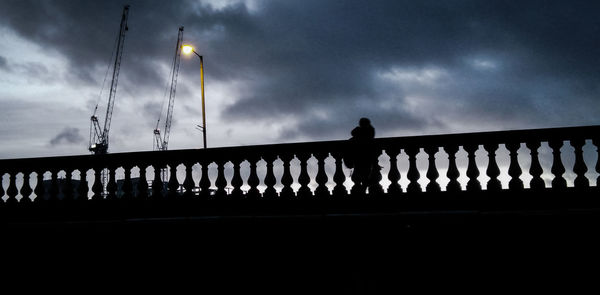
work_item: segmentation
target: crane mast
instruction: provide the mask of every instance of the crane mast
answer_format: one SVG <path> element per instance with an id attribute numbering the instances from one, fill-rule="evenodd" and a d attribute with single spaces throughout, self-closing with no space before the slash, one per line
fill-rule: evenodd
<path id="1" fill-rule="evenodd" d="M 165 125 L 163 135 L 161 138 L 161 132 L 158 127 L 160 123 L 160 117 L 158 120 L 157 125 L 154 131 L 154 150 L 160 150 L 164 151 L 168 149 L 168 144 L 171 126 L 174 104 L 176 89 L 178 75 L 180 63 L 181 50 L 183 37 L 183 33 L 184 27 L 180 26 L 178 32 L 178 36 L 171 71 L 171 80 L 169 98 L 167 112 L 165 120 Z"/>
<path id="2" fill-rule="evenodd" d="M 106 154 L 108 150 L 109 138 L 109 133 L 114 104 L 116 93 L 122 55 L 125 36 L 125 34 L 128 29 L 127 22 L 130 5 L 125 5 L 123 11 L 120 26 L 119 36 L 117 41 L 115 59 L 113 66 L 112 80 L 110 88 L 105 120 L 103 128 L 100 127 L 100 124 L 96 115 L 97 106 L 91 118 L 90 137 L 90 141 L 89 150 L 95 154 Z"/>

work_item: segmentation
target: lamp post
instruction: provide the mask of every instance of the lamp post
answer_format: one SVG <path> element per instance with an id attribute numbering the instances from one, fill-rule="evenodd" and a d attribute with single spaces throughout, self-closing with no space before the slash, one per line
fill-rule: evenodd
<path id="1" fill-rule="evenodd" d="M 182 48 L 183 53 L 188 54 L 193 53 L 200 58 L 200 68 L 201 86 L 202 108 L 202 126 L 199 126 L 201 129 L 203 133 L 203 142 L 205 150 L 207 146 L 206 133 L 206 128 L 205 105 L 204 82 L 203 58 L 203 56 L 199 55 L 194 49 L 191 45 L 183 45 Z"/>

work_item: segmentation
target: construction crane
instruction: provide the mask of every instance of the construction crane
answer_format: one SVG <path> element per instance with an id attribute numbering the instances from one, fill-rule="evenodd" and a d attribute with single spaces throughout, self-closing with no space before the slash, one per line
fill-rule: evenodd
<path id="1" fill-rule="evenodd" d="M 178 32 L 178 36 L 170 75 L 171 79 L 169 98 L 167 112 L 165 119 L 164 131 L 161 138 L 161 132 L 159 128 L 160 120 L 160 114 L 154 132 L 154 139 L 153 150 L 166 151 L 168 148 L 169 137 L 170 133 L 175 97 L 177 81 L 179 69 L 184 27 L 180 26 Z"/>
<path id="2" fill-rule="evenodd" d="M 101 128 L 96 112 L 98 108 L 98 103 L 95 108 L 94 113 L 91 117 L 89 151 L 95 154 L 105 154 L 108 152 L 109 140 L 109 132 L 116 93 L 121 60 L 123 49 L 125 34 L 128 29 L 127 22 L 130 5 L 125 5 L 123 11 L 120 25 L 120 29 L 117 43 L 116 44 L 116 52 L 113 67 L 112 79 L 110 89 L 104 124 L 104 128 Z"/>

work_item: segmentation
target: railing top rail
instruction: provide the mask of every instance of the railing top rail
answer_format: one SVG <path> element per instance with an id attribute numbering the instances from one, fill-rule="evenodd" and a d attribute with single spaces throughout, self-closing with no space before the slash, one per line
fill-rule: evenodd
<path id="1" fill-rule="evenodd" d="M 401 137 L 393 137 L 376 139 L 382 144 L 398 144 L 395 142 L 400 142 L 401 146 L 415 146 L 436 145 L 441 146 L 453 144 L 454 145 L 476 144 L 495 143 L 499 144 L 513 142 L 517 142 L 522 143 L 534 141 L 543 142 L 554 140 L 559 140 L 564 141 L 576 139 L 591 139 L 600 137 L 600 125 L 592 125 L 588 126 L 583 126 L 536 129 L 527 129 L 462 133 L 457 133 L 433 135 L 425 135 Z"/>
<path id="2" fill-rule="evenodd" d="M 205 160 L 213 161 L 223 159 L 230 160 L 250 155 L 298 153 L 332 152 L 343 150 L 348 140 L 337 140 L 333 141 L 326 141 L 291 143 L 196 149 L 175 150 L 155 152 L 151 151 L 137 152 L 117 153 L 102 155 L 84 155 L 11 159 L 0 159 L 0 169 L 8 170 L 13 169 L 32 169 L 50 167 L 72 168 L 79 167 L 87 167 L 91 168 L 109 165 L 135 165 L 140 162 L 163 162 L 167 164 L 172 161 L 177 162 L 189 161 L 193 162 Z M 530 141 L 535 141 L 539 142 L 555 140 L 563 141 L 577 139 L 598 139 L 600 135 L 600 125 L 587 126 L 497 131 L 413 136 L 376 138 L 374 143 L 383 149 L 392 147 L 397 148 L 436 146 L 441 147 L 451 145 L 463 146 L 469 144 L 499 144 L 511 142 L 524 143 Z M 157 160 L 157 153 L 161 153 L 162 157 Z"/>

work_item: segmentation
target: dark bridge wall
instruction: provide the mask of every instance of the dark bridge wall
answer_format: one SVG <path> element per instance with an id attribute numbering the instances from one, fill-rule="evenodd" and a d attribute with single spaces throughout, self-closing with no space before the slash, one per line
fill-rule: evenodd
<path id="1" fill-rule="evenodd" d="M 299 214 L 287 216 L 255 216 L 241 215 L 206 218 L 168 218 L 99 220 L 94 222 L 46 222 L 42 224 L 20 223 L 2 224 L 2 249 L 5 254 L 2 265 L 5 270 L 16 271 L 15 265 L 27 266 L 29 280 L 39 277 L 59 279 L 67 278 L 92 283 L 114 288 L 191 288 L 208 293 L 275 292 L 289 294 L 325 293 L 340 294 L 385 294 L 402 292 L 408 288 L 458 290 L 477 288 L 475 284 L 486 284 L 487 288 L 519 289 L 560 284 L 596 287 L 597 269 L 599 243 L 596 237 L 600 219 L 597 209 L 591 207 L 593 195 L 570 194 L 545 198 L 557 200 L 552 211 L 551 202 L 529 202 L 537 205 L 531 210 L 506 210 L 509 204 L 496 201 L 468 203 L 481 205 L 481 210 L 431 210 L 434 202 L 421 203 L 430 210 L 416 210 L 420 204 L 399 204 L 395 215 L 389 205 L 378 213 L 371 204 L 371 214 Z M 562 201 L 580 199 L 568 206 Z M 513 198 L 529 198 L 526 193 Z M 105 213 L 110 212 L 111 207 L 103 207 Z M 55 269 L 59 264 L 65 271 Z M 362 213 L 367 209 L 363 202 Z"/>

